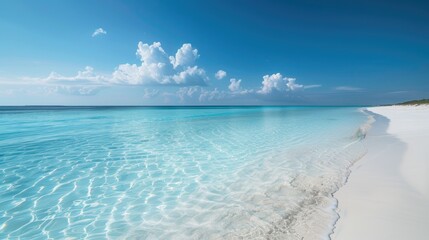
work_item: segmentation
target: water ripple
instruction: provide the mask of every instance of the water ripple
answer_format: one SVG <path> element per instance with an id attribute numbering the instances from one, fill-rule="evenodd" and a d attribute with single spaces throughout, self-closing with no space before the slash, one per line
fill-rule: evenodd
<path id="1" fill-rule="evenodd" d="M 216 108 L 193 109 L 119 108 L 106 109 L 85 108 L 66 110 L 21 110 L 17 115 L 12 109 L 0 111 L 0 239 L 7 239 L 195 239 L 268 239 L 299 239 L 325 233 L 335 215 L 331 193 L 341 185 L 347 173 L 347 167 L 366 152 L 362 143 L 351 138 L 366 117 L 353 108 Z"/>

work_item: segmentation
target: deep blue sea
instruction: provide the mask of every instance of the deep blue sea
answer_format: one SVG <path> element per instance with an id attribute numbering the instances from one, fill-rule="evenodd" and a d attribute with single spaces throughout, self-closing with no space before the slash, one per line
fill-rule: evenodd
<path id="1" fill-rule="evenodd" d="M 350 165 L 365 154 L 361 128 L 368 120 L 368 116 L 357 107 L 0 107 L 0 239 L 303 239 L 326 239 L 338 217 L 335 211 L 336 201 L 331 195 L 346 181 Z"/>

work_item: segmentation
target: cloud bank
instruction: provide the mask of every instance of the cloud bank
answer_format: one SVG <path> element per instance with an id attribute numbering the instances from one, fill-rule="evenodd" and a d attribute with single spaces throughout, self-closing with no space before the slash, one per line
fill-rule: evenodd
<path id="1" fill-rule="evenodd" d="M 189 43 L 184 43 L 173 55 L 169 55 L 162 47 L 161 42 L 146 43 L 138 42 L 136 52 L 138 63 L 125 63 L 117 65 L 111 73 L 102 74 L 95 72 L 93 67 L 87 66 L 76 74 L 72 76 L 67 76 L 54 72 L 43 78 L 26 78 L 26 79 L 46 86 L 51 93 L 56 93 L 78 95 L 95 95 L 100 89 L 112 86 L 152 86 L 152 90 L 145 88 L 141 95 L 146 99 L 160 97 L 175 97 L 182 102 L 191 99 L 201 102 L 224 99 L 249 97 L 247 98 L 268 98 L 263 96 L 274 95 L 278 97 L 289 95 L 293 92 L 321 86 L 299 84 L 295 78 L 285 77 L 280 73 L 268 74 L 263 76 L 260 88 L 252 89 L 242 88 L 243 80 L 236 78 L 230 78 L 229 82 L 222 86 L 211 87 L 205 70 L 196 64 L 200 56 L 199 51 Z M 216 79 L 221 80 L 227 76 L 227 72 L 219 69 L 214 75 Z M 94 35 L 105 34 L 102 28 L 95 30 Z M 156 86 L 169 86 L 170 91 L 159 88 L 155 89 Z M 337 90 L 351 90 L 351 87 L 338 87 Z M 176 91 L 171 91 L 171 87 L 181 87 Z"/>
<path id="2" fill-rule="evenodd" d="M 209 79 L 204 69 L 197 66 L 195 63 L 198 57 L 198 50 L 192 48 L 192 45 L 187 43 L 177 50 L 175 56 L 169 56 L 164 50 L 159 42 L 155 42 L 149 45 L 145 43 L 139 42 L 137 46 L 136 54 L 140 61 L 139 65 L 127 63 L 118 65 L 112 73 L 103 75 L 95 73 L 93 68 L 88 66 L 83 70 L 72 76 L 66 76 L 52 71 L 47 77 L 41 78 L 25 78 L 43 83 L 55 85 L 97 85 L 101 86 L 124 85 L 189 85 L 206 86 Z"/>

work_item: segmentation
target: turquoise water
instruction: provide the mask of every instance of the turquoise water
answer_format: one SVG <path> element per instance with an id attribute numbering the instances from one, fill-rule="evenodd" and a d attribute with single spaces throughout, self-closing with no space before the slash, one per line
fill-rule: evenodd
<path id="1" fill-rule="evenodd" d="M 132 239 L 226 239 L 249 238 L 257 239 L 276 238 L 301 239 L 302 237 L 321 238 L 328 236 L 337 217 L 335 212 L 336 200 L 331 196 L 343 183 L 348 174 L 348 167 L 365 153 L 358 130 L 369 118 L 357 108 L 323 107 L 94 107 L 81 108 L 2 107 L 0 114 L 0 239 Z"/>

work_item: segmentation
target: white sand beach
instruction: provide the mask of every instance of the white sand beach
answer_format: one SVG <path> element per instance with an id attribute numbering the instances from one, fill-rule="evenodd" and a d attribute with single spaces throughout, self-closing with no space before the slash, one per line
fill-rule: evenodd
<path id="1" fill-rule="evenodd" d="M 367 109 L 376 114 L 376 121 L 368 133 L 366 141 L 368 153 L 352 167 L 348 182 L 334 195 L 338 200 L 338 212 L 340 216 L 331 238 L 336 240 L 407 239 L 419 240 L 429 239 L 429 104 L 420 106 L 403 106 L 373 107 Z"/>

